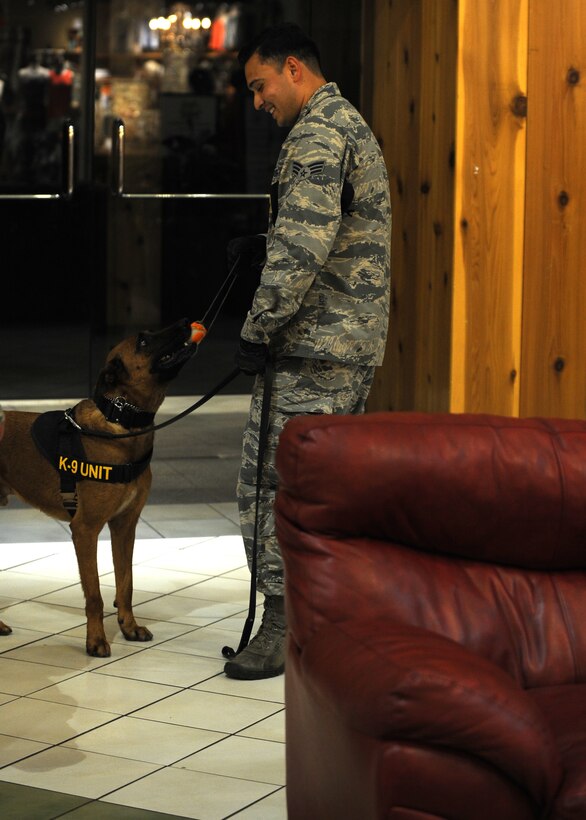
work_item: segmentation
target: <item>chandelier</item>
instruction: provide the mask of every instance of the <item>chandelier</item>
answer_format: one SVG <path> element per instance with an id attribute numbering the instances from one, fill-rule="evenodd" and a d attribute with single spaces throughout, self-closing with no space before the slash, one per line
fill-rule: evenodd
<path id="1" fill-rule="evenodd" d="M 205 33 L 211 28 L 212 22 L 209 16 L 197 16 L 193 14 L 188 4 L 178 3 L 172 6 L 170 13 L 165 16 L 154 17 L 149 20 L 149 26 L 150 30 L 159 34 L 161 45 L 176 48 L 189 48 Z"/>

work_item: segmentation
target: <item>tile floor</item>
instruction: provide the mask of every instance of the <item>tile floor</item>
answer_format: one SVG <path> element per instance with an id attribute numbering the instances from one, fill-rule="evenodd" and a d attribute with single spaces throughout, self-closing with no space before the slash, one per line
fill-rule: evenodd
<path id="1" fill-rule="evenodd" d="M 255 682 L 232 681 L 223 675 L 222 645 L 237 645 L 248 607 L 249 579 L 239 534 L 233 490 L 248 396 L 232 396 L 212 400 L 205 411 L 158 433 L 153 464 L 154 486 L 138 529 L 134 560 L 135 614 L 155 634 L 152 643 L 127 643 L 119 632 L 113 607 L 114 583 L 107 530 L 99 538 L 99 566 L 106 611 L 106 632 L 113 645 L 110 659 L 89 658 L 85 653 L 85 619 L 74 554 L 66 525 L 54 521 L 12 499 L 0 513 L 0 612 L 14 632 L 0 639 L 0 816 L 6 820 L 50 820 L 61 816 L 81 820 L 133 820 L 176 817 L 281 820 L 285 817 L 284 677 Z M 157 422 L 185 407 L 189 397 L 166 400 Z M 39 410 L 68 406 L 68 402 L 34 403 Z M 29 404 L 3 402 L 5 410 Z"/>

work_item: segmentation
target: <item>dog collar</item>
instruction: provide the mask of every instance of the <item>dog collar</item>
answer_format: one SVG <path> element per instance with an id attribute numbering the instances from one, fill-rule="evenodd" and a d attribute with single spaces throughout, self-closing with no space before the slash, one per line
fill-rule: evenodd
<path id="1" fill-rule="evenodd" d="M 121 424 L 126 429 L 146 427 L 152 424 L 154 420 L 155 414 L 141 410 L 135 406 L 127 402 L 124 398 L 120 396 L 112 398 L 103 395 L 95 397 L 94 402 L 106 419 L 108 421 Z"/>

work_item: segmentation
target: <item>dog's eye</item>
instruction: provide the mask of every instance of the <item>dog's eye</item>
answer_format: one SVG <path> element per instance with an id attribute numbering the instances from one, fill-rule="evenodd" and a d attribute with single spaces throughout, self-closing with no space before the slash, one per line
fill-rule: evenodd
<path id="1" fill-rule="evenodd" d="M 137 343 L 138 348 L 145 348 L 147 345 L 147 341 L 145 337 L 143 336 L 139 336 Z"/>

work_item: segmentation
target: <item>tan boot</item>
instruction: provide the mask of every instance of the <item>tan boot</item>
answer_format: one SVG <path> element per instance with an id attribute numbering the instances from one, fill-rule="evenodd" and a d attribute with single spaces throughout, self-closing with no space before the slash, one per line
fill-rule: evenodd
<path id="1" fill-rule="evenodd" d="M 236 657 L 225 664 L 224 670 L 226 675 L 231 678 L 247 680 L 262 679 L 279 675 L 283 673 L 285 664 L 285 644 L 286 626 L 283 597 L 277 596 L 265 596 L 264 611 L 261 625 L 257 633 L 247 646 Z"/>

